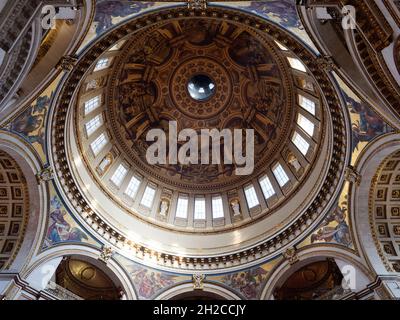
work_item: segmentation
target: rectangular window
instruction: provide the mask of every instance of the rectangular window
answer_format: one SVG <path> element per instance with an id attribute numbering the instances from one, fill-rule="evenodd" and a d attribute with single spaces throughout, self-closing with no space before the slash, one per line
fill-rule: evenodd
<path id="1" fill-rule="evenodd" d="M 308 151 L 309 147 L 309 143 L 299 134 L 296 131 L 293 136 L 292 140 L 295 145 L 303 155 L 306 155 Z"/>
<path id="2" fill-rule="evenodd" d="M 96 131 L 103 123 L 103 118 L 101 114 L 99 115 L 98 115 L 89 121 L 85 124 L 86 132 L 88 137 Z"/>
<path id="3" fill-rule="evenodd" d="M 117 169 L 114 173 L 112 177 L 111 176 L 111 180 L 116 186 L 120 187 L 121 184 L 126 175 L 128 170 L 127 169 L 124 165 L 120 164 Z"/>
<path id="4" fill-rule="evenodd" d="M 313 115 L 315 115 L 315 102 L 301 95 L 299 95 L 299 103 L 301 107 Z"/>
<path id="5" fill-rule="evenodd" d="M 279 42 L 275 40 L 274 40 L 278 47 L 283 51 L 287 51 L 288 49 Z"/>
<path id="6" fill-rule="evenodd" d="M 121 40 L 108 50 L 111 51 L 116 51 L 120 50 L 123 45 L 125 44 L 126 40 Z"/>
<path id="7" fill-rule="evenodd" d="M 147 186 L 143 195 L 141 202 L 142 205 L 147 207 L 150 208 L 152 206 L 156 191 L 153 187 L 149 186 Z"/>
<path id="8" fill-rule="evenodd" d="M 273 173 L 279 184 L 282 188 L 289 180 L 289 178 L 287 175 L 285 171 L 281 165 L 282 164 L 279 164 L 273 169 Z"/>
<path id="9" fill-rule="evenodd" d="M 263 192 L 265 199 L 267 199 L 274 195 L 275 193 L 274 189 L 268 177 L 266 177 L 266 176 L 259 180 L 261 188 Z"/>
<path id="10" fill-rule="evenodd" d="M 139 179 L 134 176 L 133 176 L 130 181 L 125 192 L 126 195 L 131 198 L 134 198 L 137 192 L 141 182 Z"/>
<path id="11" fill-rule="evenodd" d="M 108 67 L 109 59 L 107 58 L 102 58 L 104 59 L 100 59 L 97 63 L 94 69 L 94 71 L 98 71 L 104 69 Z"/>
<path id="12" fill-rule="evenodd" d="M 113 159 L 107 156 L 106 156 L 101 162 L 98 167 L 98 170 L 102 175 L 106 169 L 111 164 L 112 160 Z"/>
<path id="13" fill-rule="evenodd" d="M 105 133 L 103 133 L 97 137 L 90 145 L 93 152 L 95 156 L 101 151 L 108 142 L 108 139 Z"/>
<path id="14" fill-rule="evenodd" d="M 200 220 L 204 220 L 206 217 L 206 205 L 205 198 L 195 198 L 194 217 L 194 219 Z"/>
<path id="15" fill-rule="evenodd" d="M 85 102 L 84 110 L 86 115 L 93 111 L 94 110 L 98 107 L 99 107 L 100 103 L 100 96 L 97 96 Z"/>
<path id="16" fill-rule="evenodd" d="M 306 72 L 306 69 L 304 65 L 300 60 L 296 58 L 289 57 L 286 59 L 288 59 L 290 66 L 294 69 L 304 72 Z"/>
<path id="17" fill-rule="evenodd" d="M 244 189 L 247 202 L 250 209 L 259 205 L 259 203 L 257 195 L 255 189 L 253 185 L 249 185 L 251 186 L 248 186 Z"/>
<path id="18" fill-rule="evenodd" d="M 224 217 L 224 213 L 223 206 L 222 198 L 219 196 L 212 198 L 212 211 L 213 219 L 222 218 Z"/>
<path id="19" fill-rule="evenodd" d="M 186 219 L 188 214 L 188 198 L 186 197 L 179 197 L 178 199 L 176 213 L 176 217 Z"/>
<path id="20" fill-rule="evenodd" d="M 299 113 L 297 122 L 300 127 L 310 136 L 313 136 L 314 132 L 314 124 L 306 117 L 300 114 Z"/>

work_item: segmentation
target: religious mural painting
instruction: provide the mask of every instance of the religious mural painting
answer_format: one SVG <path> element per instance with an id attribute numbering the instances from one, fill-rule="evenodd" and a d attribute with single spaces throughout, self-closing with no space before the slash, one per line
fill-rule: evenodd
<path id="1" fill-rule="evenodd" d="M 218 276 L 211 276 L 207 278 L 207 280 L 220 282 L 235 291 L 240 295 L 250 300 L 259 299 L 262 291 L 264 288 L 269 271 L 272 266 L 272 262 L 263 265 L 255 267 L 250 269 L 237 272 L 229 273 L 224 275 Z"/>
<path id="2" fill-rule="evenodd" d="M 127 0 L 100 0 L 96 2 L 96 6 L 94 19 L 89 31 L 81 47 L 81 49 L 89 43 L 112 28 L 112 27 L 142 13 L 164 7 L 172 6 L 178 4 L 175 2 L 139 1 Z"/>
<path id="3" fill-rule="evenodd" d="M 61 76 L 59 76 L 24 110 L 14 119 L 8 124 L 4 128 L 13 133 L 17 134 L 30 144 L 31 144 L 44 163 L 47 161 L 45 137 L 46 135 L 46 127 L 47 115 L 53 95 L 60 80 Z"/>
<path id="4" fill-rule="evenodd" d="M 381 119 L 373 109 L 357 95 L 336 75 L 336 79 L 338 82 L 344 99 L 347 105 L 351 122 L 351 131 L 352 135 L 351 146 L 352 157 L 351 164 L 354 165 L 361 151 L 372 141 L 379 136 L 394 131 L 391 127 Z M 350 215 L 348 204 L 349 183 L 345 181 L 337 206 L 332 209 L 327 215 L 316 230 L 309 239 L 310 243 L 314 243 L 323 242 L 339 244 L 350 248 L 354 248 L 352 237 Z"/>
<path id="5" fill-rule="evenodd" d="M 125 268 L 128 272 L 131 278 L 135 288 L 137 294 L 140 299 L 144 300 L 148 300 L 156 297 L 163 291 L 167 290 L 168 288 L 181 282 L 186 282 L 192 278 L 190 276 L 184 275 L 175 274 L 164 272 L 150 268 L 134 262 L 120 255 L 116 255 L 115 257 Z"/>
<path id="6" fill-rule="evenodd" d="M 99 35 L 105 32 L 109 29 L 116 23 L 115 20 L 119 20 L 126 19 L 131 16 L 139 13 L 144 10 L 156 5 L 156 2 L 146 1 L 120 1 L 122 0 L 114 1 L 104 1 L 96 1 L 96 11 L 94 21 L 96 24 L 96 34 Z"/>
<path id="7" fill-rule="evenodd" d="M 254 13 L 270 20 L 280 25 L 301 39 L 305 43 L 315 51 L 318 51 L 305 30 L 298 15 L 296 7 L 296 2 L 292 0 L 266 0 L 264 1 L 249 1 L 238 4 L 238 3 L 229 2 L 225 4 L 234 7 L 239 7 L 244 10 Z"/>
<path id="8" fill-rule="evenodd" d="M 50 184 L 50 209 L 46 234 L 43 244 L 43 249 L 56 245 L 64 243 L 87 243 L 97 245 L 97 244 L 72 217 L 68 210 L 61 201 L 52 184 Z"/>
<path id="9" fill-rule="evenodd" d="M 339 206 L 330 211 L 327 216 L 324 218 L 317 231 L 311 235 L 311 243 L 320 242 L 328 242 L 340 244 L 348 247 L 352 247 L 352 238 L 350 228 L 348 224 L 347 209 L 344 207 L 339 207 Z"/>
<path id="10" fill-rule="evenodd" d="M 351 164 L 353 165 L 361 151 L 375 138 L 379 136 L 393 131 L 393 128 L 389 125 L 380 117 L 376 113 L 370 105 L 364 101 L 335 74 L 335 78 L 339 85 L 348 108 L 351 123 L 352 135 L 352 155 Z"/>

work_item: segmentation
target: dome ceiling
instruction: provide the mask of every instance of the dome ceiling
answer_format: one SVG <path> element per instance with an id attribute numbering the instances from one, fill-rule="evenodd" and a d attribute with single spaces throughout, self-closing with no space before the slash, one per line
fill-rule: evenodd
<path id="1" fill-rule="evenodd" d="M 205 13 L 174 9 L 151 13 L 131 20 L 106 34 L 84 52 L 66 80 L 54 111 L 52 142 L 58 183 L 76 210 L 77 218 L 88 224 L 93 232 L 129 254 L 142 258 L 150 252 L 163 259 L 160 263 L 177 268 L 174 256 L 188 257 L 184 268 L 195 268 L 197 258 L 207 258 L 211 268 L 220 267 L 218 257 L 226 256 L 237 264 L 247 263 L 250 249 L 258 258 L 281 250 L 319 221 L 333 196 L 343 170 L 345 147 L 343 139 L 344 122 L 338 98 L 316 57 L 281 29 L 257 17 L 230 9 L 214 8 Z M 255 168 L 251 175 L 237 176 L 234 165 L 150 165 L 145 156 L 148 146 L 146 136 L 150 129 L 163 129 L 167 135 L 170 121 L 175 121 L 179 130 L 190 128 L 198 132 L 202 129 L 255 129 Z M 338 134 L 325 134 L 331 129 Z"/>
<path id="2" fill-rule="evenodd" d="M 255 129 L 255 175 L 265 168 L 284 147 L 295 119 L 296 106 L 292 98 L 293 84 L 283 57 L 278 54 L 280 51 L 274 43 L 245 31 L 242 27 L 211 19 L 196 19 L 172 22 L 150 32 L 146 30 L 136 36 L 125 45 L 121 59 L 114 63 L 114 71 L 110 87 L 109 105 L 107 111 L 111 131 L 119 145 L 119 149 L 126 153 L 131 165 L 142 169 L 141 174 L 149 174 L 159 182 L 184 191 L 193 190 L 207 190 L 215 192 L 224 187 L 232 188 L 232 183 L 245 180 L 251 180 L 251 176 L 242 177 L 234 174 L 235 164 L 197 164 L 184 165 L 180 164 L 150 165 L 146 158 L 146 151 L 152 142 L 146 142 L 146 135 L 150 129 L 161 128 L 168 134 L 169 121 L 176 121 L 178 129 L 192 128 L 200 133 L 200 129 Z M 195 100 L 191 95 L 189 84 L 195 78 L 208 80 L 212 87 L 209 98 Z"/>

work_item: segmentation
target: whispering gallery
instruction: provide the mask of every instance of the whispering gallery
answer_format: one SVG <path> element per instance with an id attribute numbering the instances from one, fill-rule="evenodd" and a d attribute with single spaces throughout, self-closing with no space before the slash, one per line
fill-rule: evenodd
<path id="1" fill-rule="evenodd" d="M 0 300 L 400 300 L 400 0 L 270 0 L 260 1 L 2 0 L 0 4 Z"/>

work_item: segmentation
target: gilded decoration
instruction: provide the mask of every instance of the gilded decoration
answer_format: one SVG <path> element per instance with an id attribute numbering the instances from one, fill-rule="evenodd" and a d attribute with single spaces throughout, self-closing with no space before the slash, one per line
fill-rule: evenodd
<path id="1" fill-rule="evenodd" d="M 193 274 L 192 278 L 193 280 L 193 288 L 196 290 L 203 290 L 204 286 L 205 275 L 203 274 Z"/>
<path id="2" fill-rule="evenodd" d="M 150 129 L 160 128 L 168 133 L 168 121 L 177 121 L 178 131 L 189 127 L 199 132 L 201 129 L 250 128 L 255 129 L 255 158 L 256 168 L 254 174 L 271 164 L 282 149 L 288 139 L 296 108 L 290 94 L 294 86 L 290 79 L 287 68 L 273 45 L 264 39 L 254 35 L 254 30 L 226 22 L 221 22 L 210 19 L 177 20 L 164 25 L 155 31 L 145 30 L 137 35 L 125 49 L 120 60 L 115 68 L 109 99 L 112 108 L 108 108 L 111 131 L 134 167 L 146 169 L 141 174 L 149 174 L 159 182 L 189 190 L 214 190 L 244 182 L 242 177 L 234 175 L 235 165 L 192 165 L 188 166 L 179 164 L 149 165 L 145 156 L 150 143 L 146 141 L 146 134 Z M 191 98 L 186 87 L 192 75 L 198 74 L 209 75 L 215 84 L 215 94 L 207 100 L 199 102 Z"/>
<path id="3" fill-rule="evenodd" d="M 50 210 L 48 218 L 48 223 L 45 235 L 45 239 L 43 240 L 42 249 L 46 249 L 52 246 L 64 243 L 88 243 L 98 245 L 86 233 L 78 223 L 74 219 L 59 197 L 52 183 L 49 183 L 50 197 L 49 203 L 50 207 Z"/>
<path id="4" fill-rule="evenodd" d="M 233 23 L 233 29 L 239 24 L 250 25 L 257 30 L 261 34 L 270 35 L 292 50 L 307 66 L 313 74 L 316 80 L 324 89 L 327 104 L 332 116 L 333 140 L 333 159 L 330 163 L 328 174 L 319 194 L 306 212 L 287 228 L 284 235 L 279 235 L 253 248 L 244 250 L 230 256 L 216 256 L 203 259 L 196 259 L 188 257 L 181 257 L 178 263 L 173 263 L 176 259 L 161 252 L 151 251 L 157 262 L 163 264 L 169 263 L 180 268 L 194 268 L 201 265 L 207 265 L 212 268 L 219 268 L 232 263 L 241 263 L 252 260 L 255 256 L 260 257 L 265 256 L 279 250 L 290 237 L 294 236 L 319 217 L 316 208 L 320 207 L 333 195 L 330 191 L 335 184 L 339 182 L 339 177 L 343 172 L 344 168 L 343 164 L 345 148 L 345 143 L 343 115 L 337 95 L 330 83 L 325 71 L 320 69 L 318 63 L 314 63 L 314 56 L 303 48 L 299 43 L 277 27 L 265 21 L 238 11 L 218 8 L 213 9 L 202 13 L 201 18 L 210 17 L 216 20 L 223 17 L 228 26 Z M 181 20 L 187 16 L 196 17 L 196 12 L 179 9 L 171 9 L 162 14 L 156 13 L 149 14 L 131 21 L 119 28 L 112 31 L 95 45 L 80 59 L 75 67 L 71 72 L 65 84 L 65 88 L 57 100 L 57 108 L 53 121 L 53 144 L 56 149 L 54 159 L 61 169 L 57 173 L 59 178 L 63 178 L 63 187 L 70 191 L 69 196 L 79 204 L 77 209 L 86 221 L 102 221 L 100 217 L 94 212 L 79 193 L 71 176 L 65 175 L 68 171 L 68 164 L 66 160 L 64 140 L 64 119 L 75 87 L 87 69 L 100 54 L 103 48 L 109 47 L 124 36 L 133 32 L 140 34 L 144 29 L 153 26 L 164 25 L 168 26 L 171 22 L 177 19 Z M 136 254 L 141 254 L 148 249 L 140 245 L 128 240 L 116 230 L 109 226 L 105 229 L 103 223 L 102 232 L 118 243 L 130 246 Z M 154 92 L 151 88 L 138 88 L 139 95 L 144 96 L 140 101 L 144 104 L 155 101 L 155 107 L 158 100 L 154 100 Z M 152 112 L 150 107 L 146 112 L 151 112 L 145 116 L 151 121 L 152 117 L 159 116 L 158 112 Z M 271 72 L 270 67 L 266 66 L 257 72 Z M 155 61 L 160 57 L 165 59 L 169 54 L 164 53 L 160 56 L 154 55 Z M 173 29 L 165 31 L 166 37 L 170 36 Z M 253 68 L 250 68 L 252 75 L 259 79 Z M 248 89 L 258 91 L 263 85 Z M 150 75 L 153 68 L 149 68 L 145 74 Z M 269 99 L 261 95 L 259 98 Z M 278 71 L 282 67 L 278 64 Z M 138 67 L 143 69 L 139 62 Z M 157 98 L 162 97 L 158 93 Z M 220 45 L 224 46 L 223 41 Z M 216 48 L 216 52 L 220 49 Z"/>

